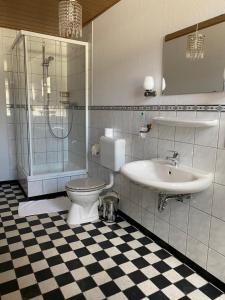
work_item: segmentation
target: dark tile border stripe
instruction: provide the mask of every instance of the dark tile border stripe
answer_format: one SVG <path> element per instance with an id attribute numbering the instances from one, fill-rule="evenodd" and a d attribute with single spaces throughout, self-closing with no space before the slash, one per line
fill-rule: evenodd
<path id="1" fill-rule="evenodd" d="M 166 250 L 183 263 L 185 264 L 201 276 L 206 280 L 225 293 L 225 285 L 223 282 L 207 271 L 194 262 L 183 254 L 161 239 L 160 238 L 137 222 L 121 211 L 119 209 L 119 215 L 129 222 L 132 225 L 142 232 L 145 235 L 150 238 L 160 246 Z"/>
<path id="2" fill-rule="evenodd" d="M 0 185 L 7 184 L 18 184 L 19 186 L 18 180 L 9 180 L 7 181 L 0 181 Z"/>
<path id="3" fill-rule="evenodd" d="M 100 110 L 121 111 L 199 111 L 214 112 L 216 111 L 221 112 L 225 112 L 225 105 L 143 105 L 141 106 L 89 106 L 89 110 Z M 67 105 L 69 106 L 64 106 L 65 109 L 84 110 L 86 106 L 79 106 L 72 104 Z M 9 104 L 8 103 L 7 108 L 11 109 L 16 108 L 22 108 L 26 109 L 27 105 L 17 105 Z M 45 110 L 47 110 L 47 106 L 45 105 L 31 105 L 31 108 L 37 107 L 41 107 Z M 51 105 L 50 108 L 62 108 L 62 106 L 56 105 Z"/>
<path id="4" fill-rule="evenodd" d="M 143 106 L 91 106 L 90 105 L 89 110 L 103 110 L 124 111 L 206 111 L 210 112 L 212 111 L 216 111 L 220 112 L 221 111 L 225 111 L 225 105 L 145 105 Z"/>

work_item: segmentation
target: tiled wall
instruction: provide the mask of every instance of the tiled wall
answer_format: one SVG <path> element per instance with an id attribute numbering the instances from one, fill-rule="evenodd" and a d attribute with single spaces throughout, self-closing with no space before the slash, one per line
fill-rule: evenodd
<path id="1" fill-rule="evenodd" d="M 193 111 L 144 111 L 144 115 L 139 111 L 97 110 L 90 110 L 90 145 L 99 142 L 99 137 L 104 134 L 104 127 L 114 127 L 114 137 L 126 139 L 126 162 L 140 159 L 165 158 L 168 154 L 167 150 L 177 150 L 180 154 L 182 164 L 214 173 L 214 181 L 212 186 L 206 191 L 193 195 L 191 200 L 186 200 L 182 203 L 171 199 L 164 212 L 159 213 L 157 209 L 157 193 L 151 191 L 134 184 L 119 174 L 116 175 L 115 189 L 121 194 L 120 208 L 124 212 L 165 241 L 220 279 L 225 282 L 225 165 L 225 112 L 215 111 L 211 112 Z M 220 124 L 215 127 L 203 129 L 161 126 L 154 125 L 152 129 L 144 140 L 137 134 L 141 126 L 150 122 L 153 116 L 161 116 L 197 119 L 220 119 Z M 108 181 L 107 170 L 102 168 L 99 164 L 99 157 L 90 157 L 90 175 L 102 177 Z"/>

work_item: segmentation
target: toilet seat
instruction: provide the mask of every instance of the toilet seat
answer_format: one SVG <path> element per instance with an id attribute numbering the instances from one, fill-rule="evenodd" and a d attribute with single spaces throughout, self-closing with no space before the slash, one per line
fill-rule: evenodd
<path id="1" fill-rule="evenodd" d="M 72 180 L 66 184 L 66 188 L 68 191 L 86 192 L 99 190 L 105 187 L 106 185 L 106 184 L 103 180 L 99 179 L 91 178 L 84 178 L 82 179 Z"/>

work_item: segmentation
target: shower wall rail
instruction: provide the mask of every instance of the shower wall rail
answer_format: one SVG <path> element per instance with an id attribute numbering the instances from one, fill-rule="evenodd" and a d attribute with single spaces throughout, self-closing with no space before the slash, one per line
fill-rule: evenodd
<path id="1" fill-rule="evenodd" d="M 86 177 L 88 168 L 88 133 L 89 65 L 89 56 L 88 43 L 79 41 L 25 31 L 20 31 L 12 46 L 13 76 L 13 88 L 15 113 L 16 117 L 17 161 L 18 176 L 21 184 L 28 196 L 33 196 L 64 191 L 65 182 L 75 178 Z M 38 86 L 34 86 L 34 81 L 38 82 Z M 76 107 L 85 107 L 81 110 Z"/>

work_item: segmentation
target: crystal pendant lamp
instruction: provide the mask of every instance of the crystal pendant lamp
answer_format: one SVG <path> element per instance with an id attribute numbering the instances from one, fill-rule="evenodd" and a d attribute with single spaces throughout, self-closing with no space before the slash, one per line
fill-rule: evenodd
<path id="1" fill-rule="evenodd" d="M 82 7 L 77 0 L 63 0 L 59 1 L 59 32 L 61 37 L 69 38 L 73 38 L 74 39 L 82 37 Z"/>
<path id="2" fill-rule="evenodd" d="M 204 35 L 198 32 L 198 23 L 196 29 L 195 33 L 189 34 L 187 37 L 187 45 L 186 54 L 186 58 L 195 60 L 196 59 L 203 59 L 204 57 Z"/>

